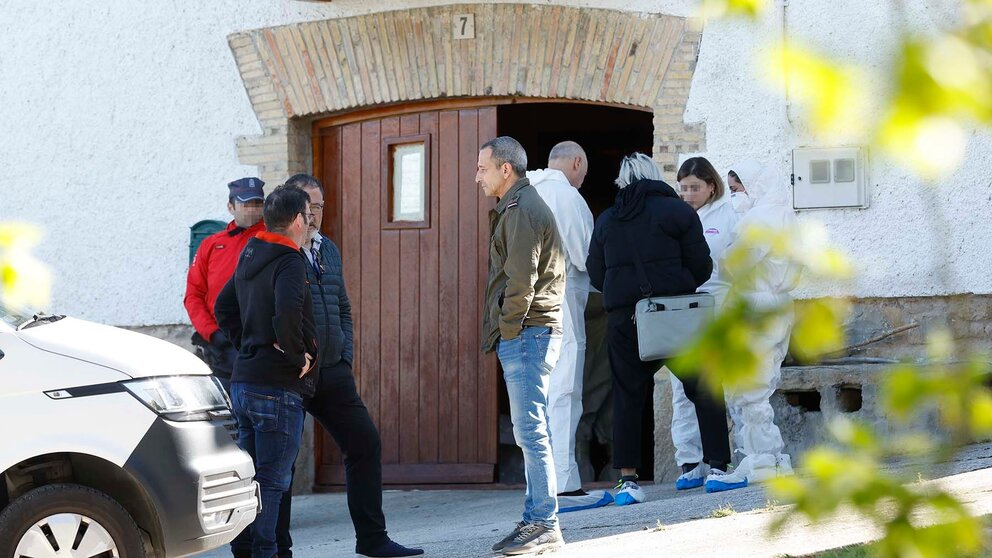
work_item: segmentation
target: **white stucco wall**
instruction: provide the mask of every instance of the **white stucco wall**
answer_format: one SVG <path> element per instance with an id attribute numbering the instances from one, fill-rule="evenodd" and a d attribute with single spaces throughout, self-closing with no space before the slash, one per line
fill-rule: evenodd
<path id="1" fill-rule="evenodd" d="M 120 326 L 187 322 L 182 305 L 189 225 L 203 218 L 227 219 L 225 183 L 256 171 L 237 162 L 234 138 L 260 133 L 225 38 L 231 32 L 299 21 L 354 15 L 380 10 L 457 3 L 422 0 L 335 0 L 327 4 L 281 0 L 230 0 L 155 2 L 68 0 L 54 4 L 23 0 L 0 0 L 0 162 L 0 219 L 42 223 L 48 236 L 36 254 L 52 267 L 55 277 L 52 309 Z M 992 165 L 992 138 L 985 134 L 972 138 L 966 167 L 934 188 L 925 188 L 906 173 L 873 157 L 871 209 L 816 212 L 810 216 L 825 221 L 839 243 L 853 252 L 865 271 L 855 286 L 810 289 L 807 294 L 845 290 L 860 296 L 898 296 L 970 291 L 992 293 L 992 257 L 986 249 L 992 233 L 984 224 L 992 214 L 987 175 Z M 770 46 L 781 34 L 780 18 L 773 13 L 757 25 L 731 21 L 711 21 L 706 28 L 686 120 L 707 122 L 707 155 L 722 169 L 740 156 L 752 155 L 785 165 L 793 146 L 816 143 L 785 120 L 781 97 L 754 81 L 754 53 Z M 878 64 L 892 15 L 854 0 L 811 0 L 789 6 L 792 35 L 808 37 L 834 54 Z M 558 0 L 548 3 L 689 15 L 694 3 L 669 0 Z M 953 3 L 936 1 L 910 10 L 909 19 L 921 26 L 938 21 Z M 944 214 L 943 224 L 927 220 L 936 205 Z M 943 285 L 936 279 L 938 268 L 947 267 L 950 279 Z"/>
<path id="2" fill-rule="evenodd" d="M 856 296 L 909 296 L 992 292 L 992 228 L 983 225 L 992 217 L 992 176 L 992 135 L 988 131 L 972 133 L 964 165 L 952 176 L 943 177 L 935 183 L 924 183 L 874 150 L 870 156 L 870 206 L 867 210 L 843 209 L 801 212 L 800 219 L 824 222 L 834 243 L 848 251 L 858 268 L 858 279 L 852 284 L 807 284 L 799 293 L 801 297 L 825 294 L 852 294 Z M 793 124 L 786 119 L 784 97 L 754 78 L 764 73 L 759 63 L 782 37 L 782 9 L 779 5 L 758 24 L 729 20 L 710 21 L 706 26 L 685 120 L 706 122 L 707 156 L 722 171 L 739 159 L 749 157 L 777 164 L 784 178 L 791 174 L 791 150 L 797 147 L 831 147 L 837 145 L 812 134 L 795 101 L 792 108 Z M 790 44 L 801 43 L 840 62 L 859 65 L 884 77 L 900 29 L 897 16 L 885 3 L 877 6 L 854 0 L 792 1 L 786 10 Z M 947 0 L 906 3 L 905 24 L 915 32 L 929 33 L 957 17 L 958 2 Z M 880 103 L 886 84 L 866 81 L 864 95 Z"/>

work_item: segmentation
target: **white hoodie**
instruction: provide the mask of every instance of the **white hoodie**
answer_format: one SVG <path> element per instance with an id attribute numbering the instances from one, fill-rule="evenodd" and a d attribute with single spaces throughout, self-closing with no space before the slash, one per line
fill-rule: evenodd
<path id="1" fill-rule="evenodd" d="M 748 161 L 733 168 L 741 178 L 742 183 L 748 194 L 754 201 L 753 207 L 741 216 L 738 226 L 738 235 L 748 227 L 759 226 L 779 232 L 786 232 L 795 227 L 796 221 L 794 212 L 789 201 L 788 190 L 784 182 L 773 168 Z M 783 304 L 791 300 L 790 293 L 797 285 L 799 278 L 799 267 L 785 258 L 770 256 L 768 246 L 758 246 L 752 256 L 759 269 L 753 291 L 746 294 L 756 306 L 769 308 Z M 736 169 L 747 169 L 747 178 Z"/>
<path id="2" fill-rule="evenodd" d="M 744 213 L 753 206 L 754 200 L 748 193 L 748 185 L 757 179 L 764 169 L 763 165 L 753 160 L 743 160 L 730 169 L 730 170 L 736 173 L 742 185 L 745 185 L 745 192 L 739 193 L 731 193 L 731 199 L 733 204 L 738 213 Z M 743 210 L 737 208 L 743 206 Z"/>
<path id="3" fill-rule="evenodd" d="M 736 229 L 739 218 L 739 214 L 735 211 L 730 201 L 730 197 L 726 194 L 720 198 L 704 206 L 698 210 L 697 214 L 702 224 L 704 236 L 709 247 L 713 265 L 713 269 L 710 279 L 699 288 L 697 292 L 708 292 L 714 296 L 718 307 L 722 305 L 730 286 L 729 279 L 723 271 L 723 260 L 727 250 L 736 238 Z"/>
<path id="4" fill-rule="evenodd" d="M 527 171 L 526 176 L 553 213 L 566 255 L 566 288 L 589 291 L 590 287 L 586 265 L 593 228 L 593 218 L 588 206 L 577 189 L 572 186 L 561 171 L 554 169 L 542 169 L 534 171 Z"/>

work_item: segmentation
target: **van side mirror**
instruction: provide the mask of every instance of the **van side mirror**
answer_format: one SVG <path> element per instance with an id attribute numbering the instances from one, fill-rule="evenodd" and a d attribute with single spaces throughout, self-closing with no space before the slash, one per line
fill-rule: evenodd
<path id="1" fill-rule="evenodd" d="M 1 349 L 0 351 L 0 359 L 2 359 L 5 355 L 3 351 Z"/>

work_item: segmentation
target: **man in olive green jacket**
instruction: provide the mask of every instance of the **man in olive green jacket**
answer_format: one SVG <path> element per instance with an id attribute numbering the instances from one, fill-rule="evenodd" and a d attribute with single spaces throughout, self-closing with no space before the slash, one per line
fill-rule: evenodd
<path id="1" fill-rule="evenodd" d="M 480 150 L 476 180 L 487 196 L 500 198 L 491 214 L 490 268 L 483 322 L 483 351 L 497 350 L 508 391 L 515 440 L 523 453 L 528 485 L 522 520 L 508 536 L 493 546 L 493 550 L 512 555 L 542 551 L 561 546 L 563 542 L 558 522 L 557 486 L 549 434 L 547 409 L 550 374 L 557 362 L 561 344 L 562 306 L 565 287 L 565 256 L 553 215 L 526 177 L 526 153 L 517 140 L 504 136 L 487 142 Z"/>
<path id="2" fill-rule="evenodd" d="M 516 338 L 524 327 L 550 327 L 560 332 L 562 325 L 562 304 L 565 287 L 565 256 L 553 215 L 536 190 L 526 178 L 519 178 L 514 175 L 515 179 L 490 214 L 490 268 L 486 297 L 483 346 L 485 352 L 494 351 L 500 338 L 507 340 Z"/>

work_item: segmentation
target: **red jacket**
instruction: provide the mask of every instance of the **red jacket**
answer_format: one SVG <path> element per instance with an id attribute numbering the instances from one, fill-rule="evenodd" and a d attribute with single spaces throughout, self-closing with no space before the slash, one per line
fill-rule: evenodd
<path id="1" fill-rule="evenodd" d="M 247 229 L 238 228 L 232 220 L 225 230 L 210 236 L 203 240 L 188 271 L 186 292 L 184 302 L 187 312 L 196 331 L 208 342 L 213 333 L 219 329 L 214 313 L 214 308 L 218 295 L 234 273 L 240 253 L 251 238 L 266 229 L 262 221 Z"/>

